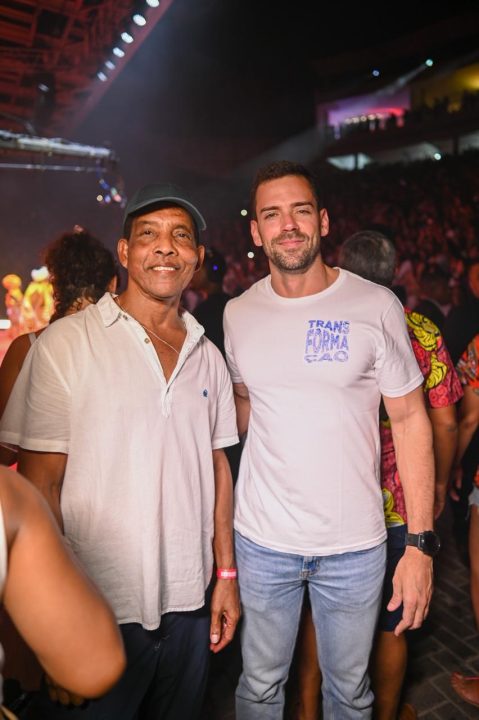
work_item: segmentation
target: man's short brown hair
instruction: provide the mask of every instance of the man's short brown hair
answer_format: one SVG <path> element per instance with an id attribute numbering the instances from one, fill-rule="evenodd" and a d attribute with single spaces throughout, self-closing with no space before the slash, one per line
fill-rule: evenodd
<path id="1" fill-rule="evenodd" d="M 251 218 L 257 220 L 256 209 L 256 196 L 258 188 L 261 184 L 288 176 L 293 176 L 302 177 L 307 181 L 310 186 L 317 203 L 318 211 L 322 206 L 315 178 L 313 174 L 308 168 L 301 164 L 296 162 L 285 160 L 272 162 L 259 168 L 254 179 L 250 193 L 250 208 Z"/>

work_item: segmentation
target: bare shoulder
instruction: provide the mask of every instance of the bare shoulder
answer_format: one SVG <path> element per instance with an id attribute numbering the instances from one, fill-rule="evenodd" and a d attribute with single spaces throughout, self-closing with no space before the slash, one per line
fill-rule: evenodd
<path id="1" fill-rule="evenodd" d="M 19 336 L 12 341 L 3 359 L 0 369 L 0 418 L 3 413 L 12 389 L 21 370 L 26 357 L 32 345 L 29 334 L 25 334 Z"/>
<path id="2" fill-rule="evenodd" d="M 23 364 L 25 358 L 31 346 L 30 338 L 28 334 L 20 335 L 11 342 L 5 355 L 2 364 L 2 371 L 15 368 L 18 374 Z"/>

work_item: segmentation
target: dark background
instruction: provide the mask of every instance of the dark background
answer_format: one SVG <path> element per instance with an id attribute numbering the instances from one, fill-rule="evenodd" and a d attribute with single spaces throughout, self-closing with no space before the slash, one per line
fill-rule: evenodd
<path id="1" fill-rule="evenodd" d="M 329 86 L 324 74 L 324 59 L 342 52 L 359 52 L 366 47 L 378 47 L 377 67 L 385 60 L 387 43 L 413 30 L 477 7 L 475 1 L 442 3 L 423 2 L 383 3 L 357 3 L 350 9 L 337 2 L 294 2 L 286 3 L 257 0 L 174 0 L 174 2 L 83 124 L 63 136 L 68 140 L 113 148 L 119 159 L 118 169 L 127 195 L 144 183 L 166 179 L 184 185 L 197 196 L 210 225 L 231 213 L 235 220 L 247 200 L 246 191 L 232 201 L 227 191 L 240 167 L 260 161 L 261 153 L 290 137 L 315 128 L 315 102 Z M 113 248 L 120 233 L 122 213 L 120 206 L 100 206 L 96 200 L 99 179 L 93 174 L 0 169 L 0 276 L 16 271 L 27 285 L 31 269 L 40 265 L 42 248 L 58 234 L 78 224 L 88 228 Z M 406 71 L 428 56 L 428 47 L 410 47 L 410 57 L 403 57 L 396 72 Z M 341 80 L 350 88 L 375 81 L 358 75 L 353 61 Z"/>

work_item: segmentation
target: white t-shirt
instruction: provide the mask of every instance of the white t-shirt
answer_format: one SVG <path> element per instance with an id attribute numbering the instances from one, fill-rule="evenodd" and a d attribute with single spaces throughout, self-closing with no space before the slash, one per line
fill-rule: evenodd
<path id="1" fill-rule="evenodd" d="M 74 315 L 57 321 L 45 330 L 32 347 L 13 390 L 0 426 L 0 441 L 35 451 L 66 453 L 68 457 L 61 495 L 61 507 L 66 537 L 88 572 L 109 600 L 120 623 L 138 622 L 148 629 L 159 627 L 161 615 L 170 611 L 194 610 L 204 604 L 204 591 L 211 578 L 213 563 L 212 549 L 214 500 L 215 494 L 212 451 L 238 442 L 230 376 L 220 352 L 203 334 L 203 329 L 189 313 L 183 313 L 187 334 L 176 368 L 167 384 L 153 345 L 138 322 L 121 312 L 108 293 L 96 304 Z"/>
<path id="2" fill-rule="evenodd" d="M 251 403 L 249 426 L 236 487 L 235 528 L 253 542 L 275 550 L 309 556 L 333 554 L 370 548 L 380 543 L 386 536 L 380 481 L 380 453 L 378 413 L 381 394 L 391 397 L 402 396 L 421 385 L 423 378 L 411 348 L 402 305 L 391 291 L 341 269 L 335 282 L 321 293 L 293 299 L 281 297 L 272 290 L 270 275 L 259 281 L 243 294 L 227 303 L 224 318 L 226 354 L 233 382 L 247 385 Z"/>

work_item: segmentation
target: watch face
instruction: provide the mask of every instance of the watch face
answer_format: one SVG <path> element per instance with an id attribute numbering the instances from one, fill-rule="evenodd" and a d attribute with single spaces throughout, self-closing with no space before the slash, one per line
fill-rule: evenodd
<path id="1" fill-rule="evenodd" d="M 433 531 L 426 531 L 419 534 L 420 542 L 420 549 L 426 554 L 433 557 L 437 554 L 440 548 L 440 540 L 438 535 Z"/>

